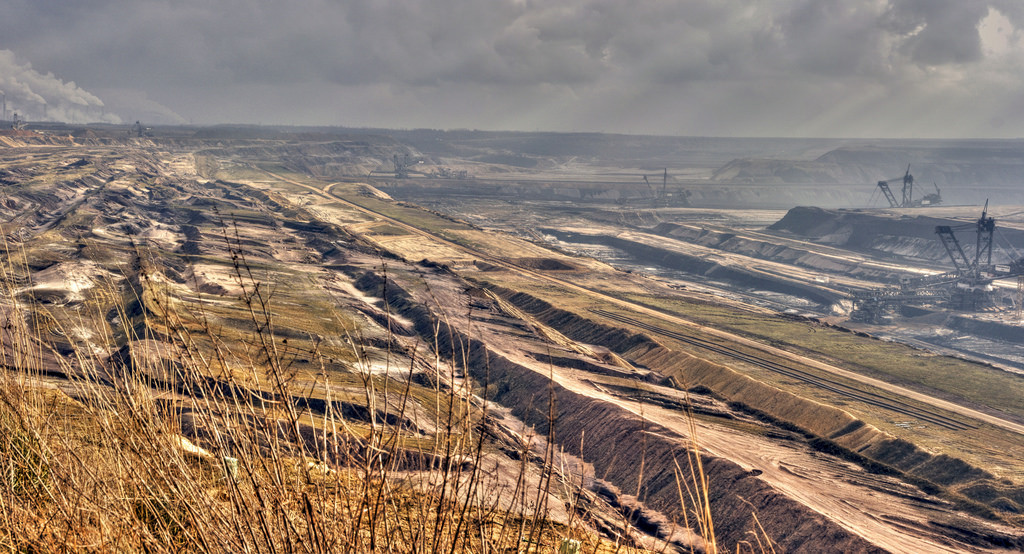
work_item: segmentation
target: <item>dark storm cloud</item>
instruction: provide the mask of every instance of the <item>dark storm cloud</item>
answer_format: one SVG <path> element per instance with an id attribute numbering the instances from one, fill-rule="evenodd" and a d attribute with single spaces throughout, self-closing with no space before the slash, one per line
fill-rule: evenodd
<path id="1" fill-rule="evenodd" d="M 77 5 L 64 20 L 45 18 L 55 28 L 43 35 L 19 33 L 38 57 L 72 72 L 84 56 L 107 62 L 100 68 L 82 67 L 83 72 L 98 69 L 103 78 L 124 85 L 141 80 L 157 84 L 174 84 L 183 79 L 227 83 L 278 83 L 283 80 L 322 81 L 338 84 L 468 82 L 532 84 L 548 81 L 575 82 L 593 77 L 601 68 L 581 47 L 582 31 L 572 31 L 579 10 L 570 8 L 538 9 L 515 3 L 456 0 L 441 2 L 376 1 L 370 2 L 335 2 L 320 0 L 281 2 L 225 0 L 216 2 L 185 0 L 172 2 L 148 0 L 115 1 Z M 32 12 L 28 4 L 21 12 Z"/>
<path id="2" fill-rule="evenodd" d="M 824 0 L 796 4 L 778 14 L 776 21 L 778 26 L 777 48 L 766 52 L 766 56 L 773 57 L 792 71 L 839 77 L 866 74 L 876 74 L 884 70 L 886 42 L 884 32 L 878 24 L 878 15 L 876 7 L 868 3 L 850 2 L 846 0 Z"/>
<path id="3" fill-rule="evenodd" d="M 981 39 L 978 29 L 979 22 L 989 13 L 988 3 L 957 0 L 895 0 L 886 13 L 883 21 L 888 29 L 905 38 L 900 50 L 910 55 L 914 61 L 925 64 L 961 63 L 978 61 L 981 57 Z"/>
<path id="4" fill-rule="evenodd" d="M 1019 109 L 1022 83 L 1016 75 L 1021 60 L 1024 9 L 1011 0 L 634 0 L 437 0 L 414 2 L 395 0 L 203 0 L 85 0 L 69 3 L 40 0 L 6 0 L 10 17 L 0 18 L 0 47 L 87 90 L 106 91 L 125 110 L 145 109 L 156 118 L 175 119 L 174 111 L 197 121 L 248 121 L 399 126 L 574 129 L 685 134 L 983 134 L 992 120 L 1002 121 L 1001 133 L 1020 134 L 1024 121 Z M 922 106 L 956 110 L 962 120 L 937 122 Z"/>

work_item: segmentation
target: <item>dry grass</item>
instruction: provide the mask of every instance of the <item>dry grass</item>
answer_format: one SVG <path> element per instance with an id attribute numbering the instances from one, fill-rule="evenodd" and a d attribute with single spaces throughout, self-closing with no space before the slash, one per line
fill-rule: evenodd
<path id="1" fill-rule="evenodd" d="M 0 548 L 20 552 L 81 551 L 112 552 L 248 551 L 287 552 L 552 552 L 567 538 L 581 540 L 582 552 L 625 552 L 634 550 L 589 531 L 573 504 L 572 478 L 557 471 L 552 446 L 537 467 L 528 469 L 524 450 L 515 492 L 501 503 L 482 462 L 488 454 L 486 405 L 471 398 L 468 387 L 455 386 L 456 362 L 434 359 L 434 389 L 369 373 L 357 339 L 349 337 L 352 372 L 343 378 L 328 371 L 322 357 L 313 383 L 296 377 L 274 333 L 274 313 L 265 287 L 254 275 L 241 250 L 233 248 L 232 263 L 250 333 L 225 336 L 204 317 L 202 303 L 187 311 L 151 285 L 143 262 L 133 288 L 106 291 L 104 297 L 120 298 L 113 318 L 97 305 L 81 312 L 79 324 L 94 333 L 88 344 L 72 341 L 61 350 L 42 329 L 64 338 L 74 334 L 44 307 L 18 293 L 31 280 L 24 254 L 8 252 L 0 279 L 0 303 L 4 308 L 0 391 Z M 335 407 L 335 380 L 359 384 L 370 420 L 353 421 Z M 412 437 L 400 424 L 414 404 L 432 409 L 437 433 L 430 439 Z M 563 486 L 571 516 L 567 525 L 551 521 L 546 498 Z M 312 412 L 293 399 L 320 400 L 325 409 Z M 698 515 L 701 527 L 713 536 L 709 521 Z M 689 495 L 696 502 L 707 498 L 706 490 Z M 375 414 L 394 414 L 396 424 Z M 539 472 L 540 479 L 527 480 L 529 471 Z"/>

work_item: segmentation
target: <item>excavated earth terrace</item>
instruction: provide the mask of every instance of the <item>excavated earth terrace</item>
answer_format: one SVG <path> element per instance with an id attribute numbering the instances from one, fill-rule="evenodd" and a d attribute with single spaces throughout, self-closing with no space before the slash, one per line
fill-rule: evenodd
<path id="1" fill-rule="evenodd" d="M 626 533 L 640 546 L 688 551 L 693 537 L 688 502 L 698 464 L 708 479 L 711 511 L 720 544 L 730 551 L 764 533 L 780 552 L 1006 552 L 1024 550 L 1024 412 L 1020 377 L 993 367 L 890 343 L 836 324 L 848 290 L 897 282 L 903 274 L 941 270 L 942 256 L 917 230 L 935 224 L 888 215 L 884 226 L 869 214 L 836 213 L 824 218 L 801 212 L 756 215 L 777 226 L 730 226 L 727 213 L 709 225 L 684 208 L 632 214 L 601 209 L 579 216 L 546 204 L 529 223 L 494 216 L 504 205 L 455 214 L 451 203 L 426 209 L 392 199 L 368 179 L 328 180 L 310 175 L 366 175 L 391 159 L 395 141 L 362 137 L 326 142 L 279 139 L 247 140 L 219 137 L 130 142 L 73 141 L 15 145 L 0 149 L 0 220 L 10 251 L 21 251 L 27 266 L 1 307 L 6 317 L 19 317 L 18 301 L 42 307 L 50 316 L 35 323 L 55 343 L 43 371 L 54 386 L 80 396 L 65 378 L 85 369 L 64 358 L 79 348 L 145 351 L 158 360 L 175 347 L 160 319 L 173 312 L 190 326 L 201 320 L 220 329 L 226 343 L 253 335 L 238 300 L 255 281 L 272 291 L 273 337 L 291 361 L 292 379 L 315 392 L 295 404 L 314 413 L 333 397 L 356 426 L 374 417 L 394 422 L 420 441 L 439 432 L 428 411 L 430 385 L 469 393 L 476 404 L 491 407 L 487 470 L 494 475 L 491 492 L 509 510 L 526 509 L 511 498 L 522 445 L 557 445 L 572 481 L 583 482 L 587 522 L 597 533 Z M 400 413 L 388 399 L 370 406 L 357 385 L 367 375 L 385 381 L 427 384 L 413 407 Z M 628 253 L 631 272 L 571 251 L 589 244 Z M 927 375 L 939 371 L 974 375 L 987 387 L 965 392 Z M 132 330 L 100 321 L 119 301 L 128 306 Z M 550 492 L 551 519 L 567 522 L 572 505 Z M 799 298 L 813 319 L 777 309 Z M 764 289 L 775 304 L 751 302 L 750 289 Z M 544 473 L 532 456 L 528 478 L 539 483 Z M 884 228 L 886 237 L 869 241 L 865 227 Z M 195 428 L 190 439 L 201 445 L 210 431 Z M 359 364 L 352 357 L 353 336 L 364 353 Z M 886 255 L 912 257 L 909 268 Z M 908 366 L 920 373 L 897 373 L 892 365 Z M 331 373 L 330 391 L 316 375 Z"/>

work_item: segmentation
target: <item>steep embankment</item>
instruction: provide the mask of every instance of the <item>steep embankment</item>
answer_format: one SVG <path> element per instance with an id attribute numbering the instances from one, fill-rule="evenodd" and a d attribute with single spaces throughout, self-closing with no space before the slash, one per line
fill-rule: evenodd
<path id="1" fill-rule="evenodd" d="M 725 282 L 744 289 L 765 290 L 807 299 L 827 307 L 845 298 L 841 293 L 810 283 L 777 275 L 770 275 L 750 268 L 733 265 L 725 265 L 707 257 L 700 256 L 610 235 L 596 235 L 572 232 L 551 228 L 543 228 L 543 232 L 554 236 L 563 241 L 585 244 L 597 244 L 614 247 L 628 254 L 636 263 L 646 265 L 655 265 L 716 281 Z"/>
<path id="2" fill-rule="evenodd" d="M 564 387 L 544 372 L 531 369 L 502 356 L 486 344 L 449 326 L 442 326 L 450 332 L 437 335 L 439 317 L 393 281 L 368 271 L 355 281 L 356 286 L 367 293 L 386 298 L 392 310 L 413 322 L 418 333 L 435 346 L 441 355 L 457 361 L 494 394 L 490 399 L 508 408 L 516 416 L 556 443 L 559 447 L 593 465 L 594 474 L 621 491 L 638 491 L 646 507 L 661 512 L 681 524 L 684 519 L 678 486 L 699 491 L 698 484 L 692 481 L 687 452 L 690 443 L 673 431 L 656 425 L 613 403 L 599 401 Z M 758 524 L 762 525 L 780 550 L 790 552 L 818 552 L 825 550 L 849 552 L 883 552 L 863 539 L 776 490 L 751 472 L 728 460 L 701 453 L 700 458 L 704 473 L 717 485 L 710 490 L 711 511 L 719 544 L 731 548 L 757 534 Z M 609 344 L 639 348 L 653 343 L 650 338 L 617 329 L 591 326 Z M 652 532 L 668 535 L 672 526 L 649 523 Z M 645 436 L 643 449 L 636 447 L 639 435 Z M 506 291 L 500 291 L 509 298 L 524 299 Z M 642 459 L 644 471 L 637 471 Z M 557 325 L 556 316 L 548 324 Z"/>
<path id="3" fill-rule="evenodd" d="M 950 328 L 979 336 L 987 337 L 1006 342 L 1024 345 L 1024 331 L 1020 325 L 1007 324 L 1003 322 L 958 315 L 951 318 L 946 325 Z"/>
<path id="4" fill-rule="evenodd" d="M 225 148 L 216 147 L 200 150 L 196 155 L 220 158 L 240 158 L 248 160 L 276 160 L 290 170 L 326 179 L 350 177 L 364 177 L 371 172 L 386 167 L 393 168 L 392 156 L 397 153 L 409 153 L 409 149 L 386 137 L 365 136 L 346 140 L 334 140 L 322 142 L 307 142 L 273 141 L 257 142 Z"/>
<path id="5" fill-rule="evenodd" d="M 935 233 L 936 226 L 967 226 L 960 238 L 973 245 L 974 232 L 971 221 L 958 220 L 922 215 L 909 216 L 877 211 L 845 210 L 827 210 L 815 207 L 797 207 L 791 209 L 782 219 L 769 227 L 770 231 L 880 256 L 920 261 L 941 267 L 950 266 L 948 255 Z M 1024 231 L 996 227 L 1000 236 L 1011 244 L 1024 244 Z M 1007 263 L 1010 257 L 998 247 L 993 254 L 993 263 Z"/>
<path id="6" fill-rule="evenodd" d="M 493 395 L 489 398 L 510 409 L 514 415 L 555 441 L 559 447 L 593 465 L 595 474 L 623 491 L 638 491 L 646 506 L 680 521 L 682 516 L 675 463 L 681 464 L 684 484 L 693 487 L 686 464 L 689 441 L 672 430 L 646 420 L 618 404 L 588 396 L 551 378 L 550 365 L 540 370 L 511 360 L 480 340 L 448 325 L 440 326 L 448 332 L 437 335 L 439 315 L 393 281 L 367 271 L 355 283 L 368 294 L 386 298 L 392 311 L 413 322 L 416 331 L 445 357 L 456 360 Z M 584 344 L 599 344 L 679 382 L 702 386 L 727 399 L 734 408 L 802 437 L 810 447 L 861 464 L 867 471 L 899 477 L 928 493 L 944 497 L 975 513 L 992 513 L 979 502 L 1016 507 L 1024 504 L 1024 494 L 957 460 L 930 455 L 911 444 L 897 440 L 851 417 L 848 413 L 774 389 L 720 365 L 668 349 L 647 336 L 596 323 L 531 296 L 496 287 L 490 289 L 540 322 Z M 782 551 L 801 552 L 839 551 L 850 552 L 876 552 L 880 550 L 849 530 L 778 490 L 732 461 L 702 453 L 703 470 L 716 485 L 711 492 L 712 514 L 721 544 L 730 547 L 748 539 L 760 523 Z M 1017 539 L 969 529 L 965 534 L 976 533 L 975 544 L 1012 546 Z M 639 449 L 637 436 L 645 437 Z M 642 458 L 644 470 L 637 471 Z"/>
<path id="7" fill-rule="evenodd" d="M 787 193 L 784 185 L 807 186 L 808 197 L 817 205 L 843 205 L 829 201 L 842 197 L 842 190 L 860 190 L 858 201 L 844 205 L 865 205 L 877 181 L 901 178 L 909 163 L 917 184 L 913 198 L 918 199 L 940 187 L 946 205 L 978 203 L 988 198 L 997 203 L 1019 204 L 1024 200 L 1019 185 L 1023 165 L 1020 140 L 992 141 L 935 141 L 874 141 L 870 144 L 849 145 L 834 149 L 814 159 L 740 158 L 730 161 L 714 172 L 711 180 L 724 184 L 756 184 L 768 191 Z M 805 198 L 789 205 L 809 202 Z"/>
<path id="8" fill-rule="evenodd" d="M 813 250 L 808 247 L 800 247 L 775 241 L 755 239 L 739 233 L 713 229 L 702 226 L 678 224 L 665 222 L 654 227 L 651 231 L 657 234 L 715 249 L 760 259 L 821 271 L 881 282 L 898 282 L 900 274 L 890 268 L 865 263 L 850 256 L 831 255 Z"/>
<path id="9" fill-rule="evenodd" d="M 813 446 L 860 464 L 869 471 L 898 476 L 930 494 L 939 494 L 963 508 L 989 517 L 1001 512 L 1008 515 L 1024 512 L 1024 487 L 998 480 L 993 475 L 946 455 L 933 455 L 906 441 L 891 436 L 854 418 L 845 411 L 796 396 L 755 380 L 727 367 L 667 348 L 648 337 L 600 324 L 526 294 L 504 290 L 500 293 L 525 312 L 579 342 L 603 345 L 621 356 L 688 385 L 706 387 L 740 408 L 795 428 L 806 435 Z"/>

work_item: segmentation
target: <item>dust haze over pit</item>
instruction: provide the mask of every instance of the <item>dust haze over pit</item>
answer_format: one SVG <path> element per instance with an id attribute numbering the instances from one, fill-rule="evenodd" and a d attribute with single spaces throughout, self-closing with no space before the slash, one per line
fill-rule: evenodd
<path id="1" fill-rule="evenodd" d="M 420 3 L 305 0 L 298 2 L 99 0 L 71 4 L 9 0 L 0 27 L 0 87 L 7 91 L 10 109 L 20 108 L 28 118 L 79 121 L 147 120 L 156 123 L 243 123 L 616 132 L 646 134 L 730 136 L 931 137 L 1018 137 L 1024 127 L 1023 78 L 1017 70 L 1024 59 L 1024 7 L 1006 0 L 940 1 L 902 0 L 849 2 L 808 0 L 657 2 L 568 1 L 558 2 L 435 0 Z"/>

